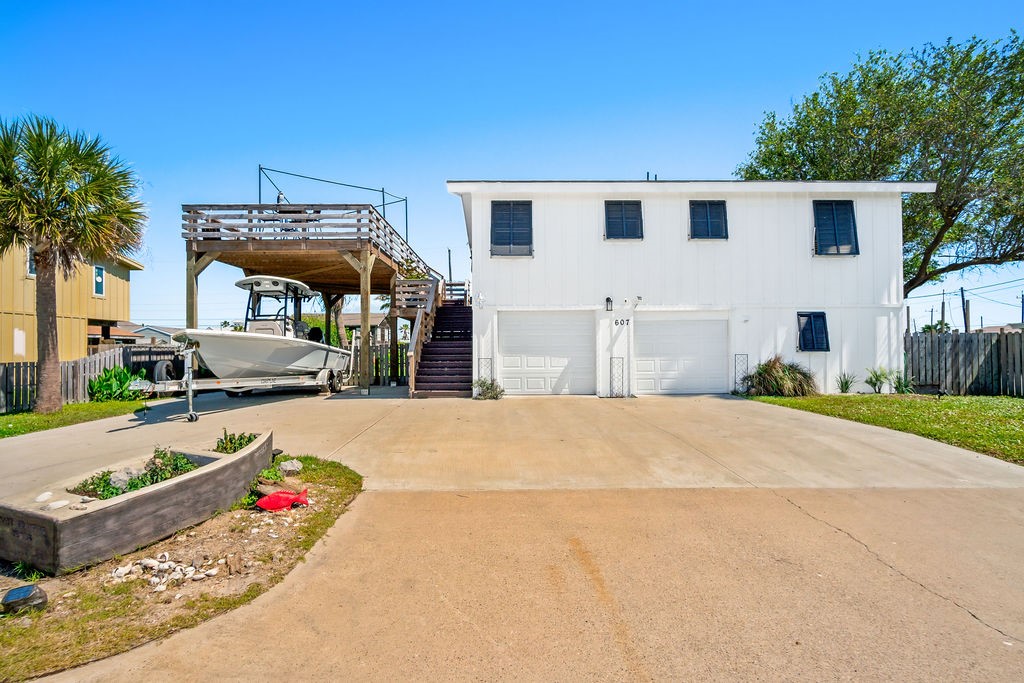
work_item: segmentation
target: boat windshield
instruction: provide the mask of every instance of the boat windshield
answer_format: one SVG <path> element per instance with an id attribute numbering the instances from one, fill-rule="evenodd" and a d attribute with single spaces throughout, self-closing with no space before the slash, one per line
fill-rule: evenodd
<path id="1" fill-rule="evenodd" d="M 249 289 L 249 297 L 246 312 L 245 331 L 280 336 L 306 338 L 310 326 L 301 320 L 301 302 L 310 298 L 308 289 L 300 288 L 284 283 L 275 289 L 265 288 L 262 292 L 258 284 L 254 283 Z"/>

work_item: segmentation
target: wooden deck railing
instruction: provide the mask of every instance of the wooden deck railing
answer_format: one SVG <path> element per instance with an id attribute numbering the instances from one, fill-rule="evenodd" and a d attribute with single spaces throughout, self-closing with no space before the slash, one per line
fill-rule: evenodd
<path id="1" fill-rule="evenodd" d="M 404 269 L 412 269 L 436 274 L 377 210 L 372 204 L 219 204 L 215 205 L 182 205 L 182 236 L 190 241 L 250 242 L 292 240 L 325 240 L 367 242 Z M 206 250 L 215 251 L 214 245 L 204 246 Z"/>
<path id="2" fill-rule="evenodd" d="M 450 302 L 460 302 L 464 305 L 469 305 L 470 289 L 468 282 L 446 282 L 444 292 L 444 300 Z"/>
<path id="3" fill-rule="evenodd" d="M 424 344 L 431 338 L 436 310 L 440 303 L 438 294 L 444 290 L 443 283 L 431 279 L 423 306 L 418 308 L 410 337 L 408 356 L 409 390 L 411 395 L 415 391 L 416 371 L 418 363 Z"/>

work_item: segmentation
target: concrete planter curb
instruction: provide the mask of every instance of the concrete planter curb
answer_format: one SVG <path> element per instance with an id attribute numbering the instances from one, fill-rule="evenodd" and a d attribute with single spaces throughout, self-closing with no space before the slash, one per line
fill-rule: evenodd
<path id="1" fill-rule="evenodd" d="M 148 487 L 108 499 L 89 502 L 84 510 L 76 510 L 66 506 L 48 512 L 5 503 L 0 504 L 0 558 L 13 562 L 22 561 L 48 573 L 58 574 L 124 554 L 173 534 L 181 529 L 206 520 L 219 510 L 226 510 L 249 490 L 251 483 L 260 470 L 270 466 L 273 450 L 273 432 L 268 430 L 246 447 L 232 455 L 209 451 L 172 448 L 167 449 L 184 455 L 201 466 L 195 470 Z M 76 478 L 55 484 L 50 490 L 62 492 L 93 473 L 86 472 Z"/>

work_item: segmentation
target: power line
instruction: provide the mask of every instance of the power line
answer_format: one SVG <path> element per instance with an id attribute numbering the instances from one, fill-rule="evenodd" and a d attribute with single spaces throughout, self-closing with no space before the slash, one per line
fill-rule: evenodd
<path id="1" fill-rule="evenodd" d="M 965 289 L 965 292 L 970 292 L 974 293 L 980 290 L 987 290 L 993 287 L 997 287 L 1014 283 L 1024 282 L 1024 278 L 1019 278 L 1001 282 L 978 286 L 973 288 Z M 932 298 L 939 298 L 944 295 L 941 293 L 931 294 L 905 297 L 906 300 L 916 300 Z M 993 290 L 986 293 L 992 293 L 992 291 L 1000 291 L 998 290 Z"/>

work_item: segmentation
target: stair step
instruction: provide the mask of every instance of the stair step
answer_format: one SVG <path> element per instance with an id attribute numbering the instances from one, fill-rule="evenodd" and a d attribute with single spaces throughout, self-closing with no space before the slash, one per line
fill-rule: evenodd
<path id="1" fill-rule="evenodd" d="M 411 398 L 423 399 L 430 398 L 472 398 L 472 390 L 424 390 L 418 389 L 411 393 Z"/>

